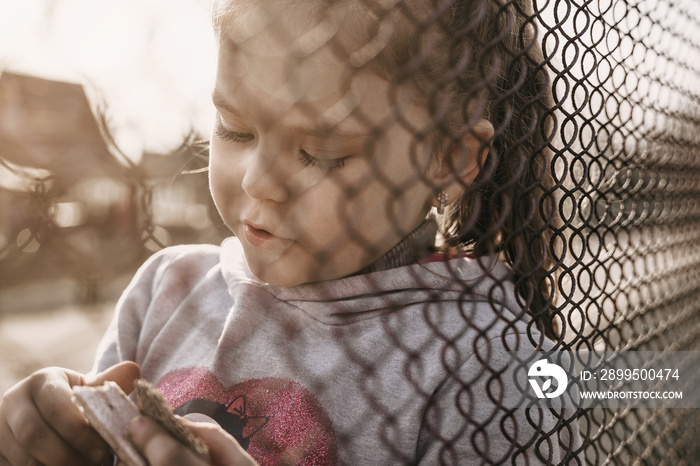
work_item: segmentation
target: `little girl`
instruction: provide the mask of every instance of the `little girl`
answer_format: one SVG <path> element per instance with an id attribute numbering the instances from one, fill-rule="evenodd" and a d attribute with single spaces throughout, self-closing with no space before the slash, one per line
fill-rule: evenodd
<path id="1" fill-rule="evenodd" d="M 70 402 L 70 386 L 116 380 L 128 391 L 138 373 L 158 386 L 173 407 L 210 446 L 213 464 L 523 464 L 580 462 L 576 421 L 553 412 L 506 409 L 501 402 L 512 389 L 505 372 L 509 352 L 552 348 L 545 336 L 553 337 L 547 232 L 553 209 L 546 192 L 549 91 L 533 26 L 528 22 L 526 1 L 361 1 L 221 0 L 215 7 L 215 26 L 219 41 L 219 62 L 213 99 L 218 115 L 210 147 L 210 188 L 218 210 L 234 236 L 220 246 L 178 246 L 158 252 L 142 267 L 118 304 L 116 316 L 101 345 L 95 375 L 84 377 L 68 370 L 48 369 L 35 374 L 8 391 L 0 407 L 0 464 L 80 464 L 105 460 L 106 447 Z M 132 439 L 152 464 L 202 464 L 150 420 L 138 418 L 132 425 Z"/>

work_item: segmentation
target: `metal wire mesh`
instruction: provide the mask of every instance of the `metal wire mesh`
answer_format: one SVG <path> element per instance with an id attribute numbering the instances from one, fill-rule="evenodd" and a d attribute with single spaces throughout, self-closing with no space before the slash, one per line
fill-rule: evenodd
<path id="1" fill-rule="evenodd" d="M 246 23 L 222 1 L 215 13 L 215 25 L 221 33 L 223 47 L 243 47 L 263 35 L 291 53 L 285 87 L 266 83 L 270 96 L 284 89 L 290 110 L 263 128 L 274 128 L 320 89 L 293 73 L 323 50 L 330 53 L 324 59 L 344 62 L 343 77 L 348 83 L 367 72 L 391 82 L 385 100 L 391 111 L 383 120 L 363 111 L 354 99 L 369 91 L 348 86 L 337 105 L 305 106 L 299 116 L 324 122 L 330 134 L 351 119 L 365 136 L 359 149 L 389 200 L 381 206 L 396 238 L 412 233 L 397 203 L 413 183 L 422 183 L 437 196 L 442 188 L 418 170 L 399 179 L 381 158 L 388 133 L 399 130 L 413 134 L 405 154 L 418 166 L 424 154 L 458 154 L 449 164 L 453 174 L 465 169 L 465 154 L 482 154 L 475 177 L 463 184 L 464 194 L 440 218 L 446 245 L 463 248 L 472 257 L 499 257 L 510 266 L 516 298 L 531 342 L 542 343 L 538 328 L 560 349 L 687 351 L 698 350 L 700 298 L 700 167 L 697 160 L 700 44 L 700 9 L 696 3 L 655 0 L 545 1 L 507 0 L 363 2 L 310 2 L 321 14 L 311 18 L 283 8 L 282 13 L 304 22 L 305 34 L 279 27 L 273 1 L 263 23 Z M 227 233 L 208 195 L 206 185 L 207 146 L 190 137 L 168 158 L 150 155 L 138 166 L 119 154 L 104 119 L 78 120 L 76 137 L 67 144 L 57 94 L 73 104 L 85 98 L 79 88 L 5 72 L 0 80 L 0 165 L 4 181 L 0 191 L 0 286 L 6 290 L 32 277 L 51 279 L 68 275 L 84 285 L 83 299 L 98 300 L 101 288 L 115 276 L 132 270 L 150 253 L 165 246 L 188 242 L 219 242 Z M 466 435 L 476 455 L 488 463 L 544 464 L 692 464 L 699 456 L 697 411 L 681 409 L 595 409 L 552 414 L 555 425 L 499 407 L 489 418 L 457 401 L 468 428 L 451 438 L 440 429 L 441 411 L 426 415 L 427 435 L 439 438 L 440 462 L 466 465 L 454 445 Z M 500 405 L 492 385 L 500 376 L 487 357 L 481 358 L 483 338 L 510 350 L 516 323 L 502 309 L 503 276 L 486 290 L 465 281 L 460 298 L 432 290 L 431 302 L 457 302 L 462 326 L 445 335 L 426 308 L 416 317 L 433 330 L 433 342 L 407 343 L 397 321 L 386 318 L 376 322 L 392 348 L 370 360 L 351 345 L 341 346 L 347 359 L 365 376 L 358 396 L 384 420 L 379 441 L 397 464 L 410 464 L 422 455 L 420 438 L 412 457 L 397 442 L 400 417 L 376 395 L 375 374 L 402 352 L 406 386 L 416 387 L 423 369 L 413 356 L 416 351 L 442 351 L 442 363 L 462 385 L 458 396 L 489 397 Z M 363 267 L 377 259 L 380 249 L 355 223 L 361 214 L 338 206 L 349 218 L 340 222 Z M 534 435 L 514 438 L 507 452 L 489 450 L 489 435 L 508 436 L 508 422 L 524 423 Z M 333 176 L 349 205 L 374 186 L 371 181 Z M 499 320 L 483 327 L 474 321 L 472 295 L 484 295 Z M 451 358 L 464 349 L 480 357 L 476 376 L 459 373 Z M 19 123 L 53 144 L 49 150 L 32 148 L 11 132 Z M 313 281 L 334 265 L 332 247 L 317 246 Z M 222 140 L 263 129 L 218 129 L 213 136 Z M 411 120 L 410 102 L 421 102 L 431 120 Z M 352 445 L 355 427 L 338 433 L 338 445 Z M 242 79 L 255 63 L 238 63 L 232 79 Z M 88 153 L 95 164 L 77 171 L 74 165 Z M 575 423 L 580 429 L 581 443 L 565 440 Z M 311 188 L 289 184 L 283 196 L 292 196 Z M 284 362 L 294 369 L 309 369 L 291 354 Z M 416 276 L 416 289 L 431 289 L 427 279 Z M 329 388 L 320 376 L 314 389 L 322 393 Z M 473 348 L 459 349 L 470 332 Z M 493 134 L 483 130 L 482 119 L 491 123 Z M 267 177 L 280 169 L 269 164 Z M 562 456 L 552 456 L 557 444 Z"/>

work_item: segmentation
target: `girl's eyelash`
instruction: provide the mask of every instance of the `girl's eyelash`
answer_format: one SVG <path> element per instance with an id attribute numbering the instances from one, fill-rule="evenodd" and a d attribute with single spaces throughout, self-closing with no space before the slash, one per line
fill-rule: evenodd
<path id="1" fill-rule="evenodd" d="M 312 156 L 305 151 L 300 149 L 299 154 L 299 160 L 302 165 L 306 167 L 315 167 L 317 166 L 322 169 L 327 171 L 329 173 L 336 170 L 342 169 L 345 165 L 346 159 L 349 157 L 343 157 L 329 160 L 325 159 L 320 159 Z"/>
<path id="2" fill-rule="evenodd" d="M 227 130 L 223 125 L 220 119 L 221 118 L 217 118 L 214 127 L 214 132 L 215 136 L 222 140 L 227 141 L 231 141 L 241 143 L 250 142 L 254 137 L 254 135 L 249 133 L 238 132 Z"/>
<path id="3" fill-rule="evenodd" d="M 314 157 L 304 150 L 302 148 L 299 152 L 299 162 L 305 167 L 317 167 L 329 173 L 341 169 L 345 166 L 345 162 L 348 157 L 343 157 L 335 159 L 322 159 Z M 232 141 L 238 143 L 246 143 L 251 141 L 255 138 L 253 134 L 233 131 L 228 130 L 224 127 L 220 117 L 215 120 L 214 131 L 214 135 L 218 138 L 225 141 Z"/>

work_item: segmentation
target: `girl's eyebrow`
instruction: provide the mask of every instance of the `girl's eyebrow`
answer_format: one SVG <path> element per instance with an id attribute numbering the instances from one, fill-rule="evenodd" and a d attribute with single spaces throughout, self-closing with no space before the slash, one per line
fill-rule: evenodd
<path id="1" fill-rule="evenodd" d="M 292 132 L 300 133 L 310 137 L 321 139 L 332 139 L 349 141 L 366 139 L 369 135 L 369 130 L 363 130 L 346 126 L 342 127 L 342 122 L 333 126 L 326 125 L 317 121 L 315 124 L 307 126 L 287 126 L 284 130 Z M 219 94 L 215 91 L 212 95 L 212 102 L 216 108 L 224 110 L 234 116 L 240 118 L 244 119 L 249 115 L 235 107 L 228 102 Z"/>
<path id="2" fill-rule="evenodd" d="M 289 130 L 301 133 L 308 136 L 320 139 L 330 139 L 349 140 L 347 141 L 364 139 L 368 137 L 368 132 L 349 127 L 343 128 L 341 124 L 330 126 L 318 122 L 311 126 L 295 126 L 289 127 Z"/>
<path id="3" fill-rule="evenodd" d="M 237 117 L 244 118 L 246 115 L 242 112 L 228 103 L 223 97 L 216 93 L 216 90 L 212 95 L 212 101 L 214 105 L 217 109 L 222 109 L 232 114 Z"/>

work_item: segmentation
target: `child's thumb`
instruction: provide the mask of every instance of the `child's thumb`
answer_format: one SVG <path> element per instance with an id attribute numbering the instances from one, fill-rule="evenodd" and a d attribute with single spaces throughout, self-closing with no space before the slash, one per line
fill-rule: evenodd
<path id="1" fill-rule="evenodd" d="M 100 373 L 97 374 L 86 380 L 86 385 L 91 386 L 98 386 L 103 384 L 107 381 L 115 381 L 127 395 L 133 391 L 135 382 L 140 378 L 141 372 L 140 366 L 136 363 L 132 361 L 124 361 L 113 366 Z"/>

